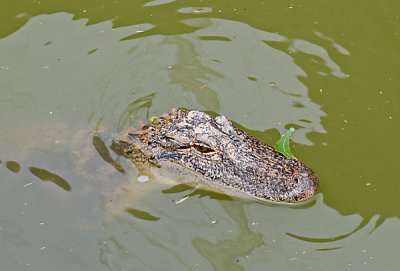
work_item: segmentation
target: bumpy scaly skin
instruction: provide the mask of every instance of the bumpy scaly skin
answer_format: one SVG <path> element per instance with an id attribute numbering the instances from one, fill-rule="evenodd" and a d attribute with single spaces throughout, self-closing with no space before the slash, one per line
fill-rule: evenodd
<path id="1" fill-rule="evenodd" d="M 274 150 L 274 148 L 261 142 L 244 132 L 234 127 L 230 121 L 224 116 L 213 117 L 203 112 L 195 111 L 188 111 L 180 109 L 162 117 L 156 125 L 143 125 L 140 130 L 128 132 L 125 138 L 128 144 L 125 150 L 126 155 L 137 165 L 139 156 L 142 162 L 144 158 L 148 159 L 147 164 L 157 166 L 160 161 L 170 161 L 199 173 L 207 182 L 240 191 L 258 199 L 266 201 L 295 203 L 309 199 L 317 192 L 319 185 L 318 178 L 312 170 L 299 161 L 287 158 Z"/>

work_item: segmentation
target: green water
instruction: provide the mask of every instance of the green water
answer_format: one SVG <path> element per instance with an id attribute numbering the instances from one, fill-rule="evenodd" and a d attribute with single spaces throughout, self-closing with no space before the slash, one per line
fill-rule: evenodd
<path id="1" fill-rule="evenodd" d="M 400 69 L 400 3 L 396 1 L 167 1 L 13 1 L 3 0 L 0 16 L 0 270 L 399 270 L 400 180 L 396 171 L 399 167 L 400 101 L 398 73 Z M 308 204 L 301 206 L 276 206 L 224 196 L 160 180 L 137 184 L 137 170 L 109 147 L 120 131 L 168 111 L 175 107 L 182 107 L 226 115 L 240 127 L 272 146 L 289 127 L 294 127 L 292 152 L 317 172 L 321 182 L 320 193 Z"/>

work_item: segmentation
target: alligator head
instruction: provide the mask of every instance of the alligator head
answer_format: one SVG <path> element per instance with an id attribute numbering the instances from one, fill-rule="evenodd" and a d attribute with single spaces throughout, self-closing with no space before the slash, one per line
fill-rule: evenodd
<path id="1" fill-rule="evenodd" d="M 213 117 L 203 112 L 195 111 L 188 111 L 181 109 L 161 117 L 155 125 L 149 124 L 142 126 L 140 130 L 129 131 L 125 137 L 128 144 L 124 151 L 131 160 L 136 163 L 137 155 L 132 156 L 132 152 L 140 152 L 141 161 L 145 157 L 156 164 L 162 161 L 168 161 L 173 162 L 200 174 L 206 182 L 245 193 L 255 198 L 266 201 L 295 203 L 309 199 L 318 191 L 319 183 L 316 174 L 308 167 L 299 161 L 287 158 L 274 150 L 274 148 L 261 142 L 244 132 L 234 127 L 230 121 L 224 116 Z"/>

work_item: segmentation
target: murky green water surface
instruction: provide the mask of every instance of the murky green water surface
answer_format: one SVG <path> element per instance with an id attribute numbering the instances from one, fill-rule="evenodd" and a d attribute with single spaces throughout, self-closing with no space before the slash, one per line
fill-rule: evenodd
<path id="1" fill-rule="evenodd" d="M 399 270 L 400 187 L 399 168 L 400 101 L 399 88 L 400 3 L 396 1 L 225 1 L 51 1 L 3 1 L 0 16 L 0 259 L 2 270 L 365 270 Z M 120 131 L 168 111 L 174 107 L 183 107 L 226 115 L 240 127 L 272 146 L 287 128 L 296 127 L 292 149 L 297 157 L 315 169 L 321 181 L 320 193 L 308 204 L 297 206 L 276 206 L 224 196 L 172 183 L 161 179 L 138 184 L 136 168 L 108 148 Z"/>

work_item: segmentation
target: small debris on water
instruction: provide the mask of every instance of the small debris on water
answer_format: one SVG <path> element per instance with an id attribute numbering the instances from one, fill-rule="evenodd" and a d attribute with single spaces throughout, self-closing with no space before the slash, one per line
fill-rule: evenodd
<path id="1" fill-rule="evenodd" d="M 212 220 L 211 223 L 214 224 L 218 221 L 215 220 Z"/>
<path id="2" fill-rule="evenodd" d="M 143 183 L 147 182 L 148 180 L 149 182 L 149 177 L 145 175 L 140 175 L 142 176 L 138 176 L 137 181 Z"/>
<path id="3" fill-rule="evenodd" d="M 27 187 L 33 184 L 31 183 L 33 182 L 29 182 L 29 183 L 23 185 L 23 187 Z"/>
<path id="4" fill-rule="evenodd" d="M 153 115 L 150 119 L 150 122 L 155 125 L 156 124 L 158 123 L 158 117 L 154 116 Z"/>
<path id="5" fill-rule="evenodd" d="M 199 8 L 193 11 L 195 12 L 193 13 L 198 14 L 202 14 L 207 12 L 207 11 L 201 8 Z"/>
<path id="6" fill-rule="evenodd" d="M 189 196 L 185 196 L 185 197 L 177 201 L 176 200 L 176 204 L 180 204 L 181 203 L 189 198 Z"/>

